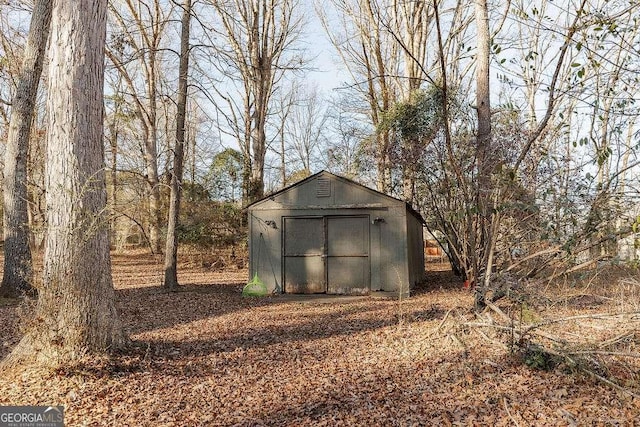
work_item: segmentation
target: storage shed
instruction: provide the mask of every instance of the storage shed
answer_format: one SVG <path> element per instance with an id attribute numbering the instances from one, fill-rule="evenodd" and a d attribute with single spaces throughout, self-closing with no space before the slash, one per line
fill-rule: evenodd
<path id="1" fill-rule="evenodd" d="M 248 208 L 249 238 L 249 260 L 250 278 L 257 274 L 270 291 L 278 293 L 319 293 L 356 295 L 379 291 L 408 293 L 409 288 L 424 278 L 423 218 L 405 202 L 328 172 L 322 171 L 251 204 Z"/>

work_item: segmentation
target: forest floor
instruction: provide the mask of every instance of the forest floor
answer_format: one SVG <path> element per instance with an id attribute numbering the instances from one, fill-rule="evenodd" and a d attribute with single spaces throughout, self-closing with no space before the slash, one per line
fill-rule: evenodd
<path id="1" fill-rule="evenodd" d="M 248 272 L 230 265 L 223 271 L 213 271 L 211 264 L 193 258 L 180 269 L 181 292 L 167 293 L 161 289 L 162 260 L 139 252 L 112 255 L 118 309 L 133 346 L 127 352 L 50 372 L 5 372 L 0 375 L 0 405 L 64 405 L 66 425 L 162 426 L 273 425 L 301 426 L 338 425 L 388 426 L 429 425 L 589 425 L 640 426 L 640 283 L 614 266 L 596 276 L 578 277 L 528 291 L 519 303 L 504 301 L 481 315 L 473 314 L 473 295 L 448 271 L 430 271 L 427 281 L 404 300 L 365 297 L 312 301 L 271 297 L 245 299 L 240 294 Z M 8 354 L 19 338 L 19 303 L 0 299 L 0 358 Z"/>

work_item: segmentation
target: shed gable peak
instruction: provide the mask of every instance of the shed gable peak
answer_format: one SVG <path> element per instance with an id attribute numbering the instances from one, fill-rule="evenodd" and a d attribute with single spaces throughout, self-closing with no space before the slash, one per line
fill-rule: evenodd
<path id="1" fill-rule="evenodd" d="M 370 188 L 351 180 L 323 170 L 276 192 L 248 206 L 247 209 L 266 208 L 299 208 L 328 207 L 342 208 L 387 207 L 406 204 L 405 202 Z"/>

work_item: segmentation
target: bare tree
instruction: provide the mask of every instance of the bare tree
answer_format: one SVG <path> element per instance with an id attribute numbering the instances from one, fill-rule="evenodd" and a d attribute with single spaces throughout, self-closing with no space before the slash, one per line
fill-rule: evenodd
<path id="1" fill-rule="evenodd" d="M 319 11 L 325 31 L 355 83 L 352 89 L 366 103 L 367 109 L 362 112 L 369 120 L 374 140 L 375 165 L 377 178 L 376 185 L 378 190 L 386 192 L 390 191 L 389 136 L 388 132 L 374 132 L 383 120 L 382 116 L 397 99 L 397 88 L 393 86 L 391 76 L 397 75 L 398 65 L 398 47 L 385 27 L 385 22 L 382 17 L 386 6 L 383 1 L 374 0 L 352 1 L 332 0 L 331 4 L 337 13 L 339 21 L 335 23 L 321 8 Z"/>
<path id="2" fill-rule="evenodd" d="M 237 100 L 234 94 L 219 92 L 226 106 L 219 106 L 231 128 L 231 133 L 236 137 L 244 158 L 243 177 L 243 203 L 247 204 L 262 197 L 264 192 L 264 168 L 267 149 L 268 118 L 272 97 L 277 85 L 284 73 L 301 69 L 305 61 L 295 50 L 295 43 L 300 37 L 303 23 L 296 0 L 228 0 L 212 2 L 220 21 L 221 31 L 214 26 L 210 29 L 224 40 L 225 45 L 219 47 L 218 54 L 221 60 L 217 66 L 227 77 L 236 82 L 240 88 L 241 100 Z"/>
<path id="3" fill-rule="evenodd" d="M 297 89 L 297 85 L 293 85 L 287 92 L 280 91 L 277 101 L 278 107 L 276 115 L 278 123 L 277 138 L 279 142 L 279 150 L 278 154 L 280 162 L 280 189 L 286 186 L 288 181 L 287 154 L 286 156 L 288 138 L 286 126 L 295 102 L 295 96 Z"/>
<path id="4" fill-rule="evenodd" d="M 317 86 L 305 87 L 299 84 L 293 84 L 291 88 L 292 94 L 292 104 L 289 108 L 289 113 L 286 118 L 284 126 L 284 132 L 287 143 L 284 148 L 285 153 L 288 153 L 287 161 L 293 168 L 290 172 L 297 170 L 305 170 L 311 173 L 321 160 L 320 152 L 326 144 L 326 126 L 328 118 L 326 108 L 323 104 L 322 95 Z"/>
<path id="5" fill-rule="evenodd" d="M 189 65 L 191 6 L 191 0 L 184 0 L 182 21 L 178 93 L 176 127 L 176 137 L 174 151 L 173 171 L 171 175 L 171 187 L 165 257 L 165 277 L 164 286 L 171 291 L 176 291 L 179 285 L 177 277 L 177 263 L 178 237 L 176 231 L 180 211 L 181 189 L 183 177 L 183 168 L 185 136 L 186 111 L 188 92 L 188 77 Z"/>
<path id="6" fill-rule="evenodd" d="M 45 55 L 51 18 L 51 3 L 47 0 L 37 0 L 32 14 L 30 28 L 21 68 L 17 80 L 16 92 L 13 98 L 8 136 L 5 151 L 3 190 L 4 202 L 4 274 L 0 291 L 0 296 L 16 297 L 24 293 L 34 292 L 31 284 L 32 274 L 32 261 L 29 243 L 27 173 L 27 165 L 28 151 L 34 107 Z"/>
<path id="7" fill-rule="evenodd" d="M 152 252 L 157 253 L 161 252 L 161 234 L 160 230 L 161 204 L 160 179 L 158 165 L 159 125 L 160 105 L 159 107 L 160 92 L 159 88 L 161 56 L 160 46 L 169 20 L 161 2 L 157 0 L 141 1 L 123 0 L 119 2 L 111 2 L 110 11 L 118 32 L 107 51 L 107 56 L 121 74 L 129 90 L 128 94 L 132 99 L 133 109 L 141 127 L 145 168 L 145 178 L 147 183 L 149 218 L 148 238 Z M 139 79 L 138 70 L 142 70 L 143 79 Z"/>
<path id="8" fill-rule="evenodd" d="M 477 254 L 473 260 L 473 280 L 479 285 L 478 289 L 484 289 L 489 283 L 496 236 L 492 227 L 493 208 L 492 203 L 492 187 L 491 183 L 492 171 L 495 165 L 491 158 L 491 115 L 489 61 L 490 63 L 490 36 L 487 0 L 475 0 L 477 37 L 476 60 L 476 103 L 477 121 L 476 144 L 477 182 L 475 190 L 475 198 L 477 206 L 476 227 L 470 237 L 473 247 L 477 248 Z"/>
<path id="9" fill-rule="evenodd" d="M 40 365 L 55 365 L 80 358 L 89 353 L 117 349 L 125 343 L 125 337 L 115 308 L 109 251 L 108 224 L 106 216 L 106 192 L 103 153 L 103 108 L 104 54 L 106 26 L 107 0 L 85 0 L 72 3 L 64 0 L 54 0 L 51 25 L 52 54 L 49 68 L 48 107 L 49 114 L 46 185 L 47 191 L 47 218 L 48 230 L 44 261 L 44 281 L 39 293 L 34 322 L 28 325 L 24 336 L 5 363 L 10 364 L 33 362 Z"/>
<path id="10" fill-rule="evenodd" d="M 5 138 L 8 131 L 10 116 L 11 99 L 14 93 L 16 84 L 16 77 L 20 71 L 22 56 L 22 48 L 26 43 L 26 39 L 29 35 L 24 35 L 16 25 L 15 19 L 11 18 L 16 9 L 20 10 L 24 6 L 16 4 L 4 4 L 0 12 L 0 54 L 4 59 L 0 64 L 0 79 L 3 83 L 0 87 L 0 117 L 2 125 L 2 134 Z"/>

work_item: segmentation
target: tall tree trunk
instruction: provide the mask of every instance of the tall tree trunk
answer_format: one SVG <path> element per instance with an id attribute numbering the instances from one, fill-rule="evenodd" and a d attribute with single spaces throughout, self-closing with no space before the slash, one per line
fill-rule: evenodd
<path id="1" fill-rule="evenodd" d="M 478 125 L 476 139 L 477 167 L 476 200 L 477 205 L 476 232 L 472 233 L 471 240 L 477 239 L 472 248 L 475 252 L 473 265 L 474 273 L 474 279 L 480 290 L 478 300 L 483 299 L 485 291 L 489 284 L 493 249 L 492 210 L 491 202 L 492 198 L 491 177 L 492 165 L 491 154 L 491 125 L 489 64 L 490 46 L 489 21 L 488 15 L 487 0 L 475 0 L 477 35 L 476 72 L 476 104 Z"/>
<path id="2" fill-rule="evenodd" d="M 184 0 L 183 7 L 180 60 L 176 126 L 176 140 L 174 150 L 174 159 L 173 172 L 171 178 L 171 188 L 165 257 L 165 279 L 164 286 L 171 291 L 177 290 L 179 285 L 177 277 L 177 260 L 178 240 L 176 232 L 179 217 L 181 197 L 181 188 L 183 176 L 183 168 L 185 133 L 186 109 L 188 90 L 190 19 L 191 15 L 191 0 Z"/>
<path id="3" fill-rule="evenodd" d="M 32 274 L 32 257 L 29 243 L 27 175 L 27 160 L 34 106 L 43 66 L 43 61 L 46 50 L 51 18 L 51 4 L 49 0 L 36 0 L 32 14 L 28 38 L 21 69 L 17 81 L 16 93 L 13 99 L 8 136 L 6 143 L 3 186 L 4 204 L 4 273 L 0 291 L 0 296 L 16 297 L 26 293 L 33 293 L 34 289 L 31 284 Z"/>
<path id="4" fill-rule="evenodd" d="M 110 224 L 111 238 L 115 241 L 111 242 L 116 245 L 118 244 L 118 234 L 117 227 L 118 221 L 117 214 L 118 192 L 118 176 L 117 172 L 118 158 L 118 144 L 120 123 L 119 118 L 122 113 L 122 101 L 116 98 L 113 115 L 109 123 L 109 144 L 111 155 L 111 162 L 109 166 L 109 172 L 111 184 L 110 201 Z M 121 91 L 121 87 L 122 77 L 119 78 L 116 90 L 119 94 Z"/>
<path id="5" fill-rule="evenodd" d="M 188 142 L 187 149 L 191 148 L 190 155 L 190 181 L 193 185 L 196 181 L 196 171 L 197 143 L 196 138 L 197 126 L 194 122 L 198 114 L 196 108 L 192 106 L 190 115 L 192 118 L 189 128 L 187 130 L 187 134 L 186 139 Z"/>
<path id="6" fill-rule="evenodd" d="M 251 203 L 260 199 L 264 196 L 264 165 L 266 153 L 266 111 L 256 114 L 257 116 L 252 136 L 253 150 L 253 159 L 250 179 L 249 192 L 249 202 Z M 265 111 L 266 109 L 266 99 L 265 102 Z"/>
<path id="7" fill-rule="evenodd" d="M 246 206 L 253 202 L 251 195 L 251 186 L 252 166 L 253 162 L 252 157 L 252 120 L 250 119 L 252 114 L 252 103 L 250 93 L 250 89 L 245 81 L 245 90 L 243 115 L 244 121 L 244 132 L 242 133 L 241 148 L 243 156 L 242 169 L 242 205 Z"/>
<path id="8" fill-rule="evenodd" d="M 154 124 L 150 129 L 150 133 L 145 143 L 145 151 L 147 179 L 147 184 L 149 195 L 149 240 L 151 252 L 155 254 L 160 253 L 161 249 L 160 222 L 160 185 L 157 162 L 157 130 Z"/>
<path id="9" fill-rule="evenodd" d="M 115 307 L 110 263 L 103 139 L 103 90 L 107 0 L 53 0 L 51 28 L 51 55 L 47 106 L 48 116 L 48 138 L 46 164 L 47 220 L 48 229 L 44 260 L 44 278 L 34 316 L 38 321 L 28 325 L 25 335 L 5 363 L 10 364 L 34 362 L 38 365 L 57 365 L 79 359 L 89 353 L 113 350 L 123 346 L 125 338 Z"/>
<path id="10" fill-rule="evenodd" d="M 149 233 L 152 253 L 160 253 L 161 249 L 161 235 L 160 231 L 161 211 L 161 204 L 160 183 L 158 169 L 158 152 L 157 93 L 157 74 L 156 70 L 157 62 L 157 45 L 154 43 L 152 48 L 149 53 L 149 73 L 148 90 L 150 98 L 149 101 L 149 128 L 150 132 L 149 137 L 146 142 L 147 172 L 147 176 L 150 192 L 149 206 L 150 222 L 150 226 Z"/>
<path id="11" fill-rule="evenodd" d="M 282 188 L 286 187 L 287 183 L 286 172 L 286 166 L 285 143 L 285 119 L 283 119 L 281 127 L 279 132 L 280 142 L 280 169 L 282 184 Z"/>
<path id="12" fill-rule="evenodd" d="M 250 203 L 262 198 L 264 194 L 264 166 L 267 142 L 266 137 L 266 121 L 274 82 L 272 69 L 274 65 L 267 57 L 270 53 L 267 48 L 260 44 L 261 39 L 273 44 L 274 40 L 267 40 L 272 36 L 270 28 L 272 24 L 271 20 L 274 10 L 269 10 L 267 5 L 256 3 L 254 7 L 254 17 L 251 38 L 254 42 L 250 45 L 249 52 L 253 69 L 252 84 L 254 95 L 254 103 L 253 110 L 249 119 L 253 124 L 251 135 L 252 151 L 252 166 L 248 194 Z"/>
<path id="13" fill-rule="evenodd" d="M 118 200 L 117 194 L 118 190 L 117 162 L 118 148 L 118 132 L 115 123 L 111 123 L 112 129 L 110 144 L 111 156 L 111 163 L 109 173 L 110 173 L 111 187 L 112 187 L 110 196 L 111 198 L 110 203 L 111 207 L 110 210 L 111 220 L 110 229 L 113 237 L 115 236 L 117 241 L 117 224 L 118 222 L 116 213 Z"/>

